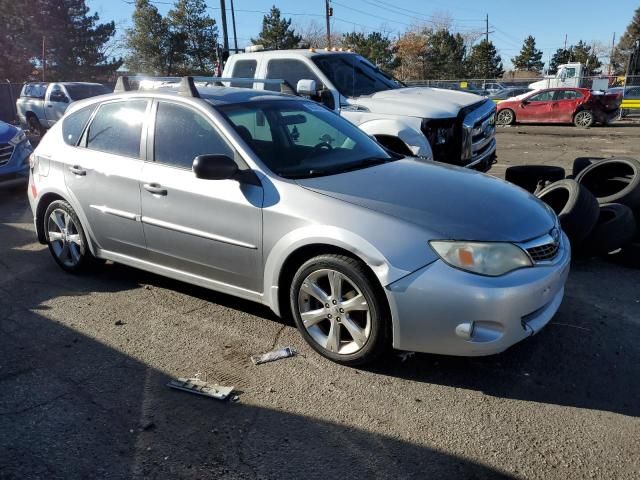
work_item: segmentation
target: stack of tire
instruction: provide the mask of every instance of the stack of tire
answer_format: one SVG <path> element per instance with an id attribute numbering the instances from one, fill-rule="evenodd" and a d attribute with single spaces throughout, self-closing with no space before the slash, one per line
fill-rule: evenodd
<path id="1" fill-rule="evenodd" d="M 572 174 L 565 178 L 564 168 L 552 166 L 530 165 L 508 167 L 505 176 L 506 180 L 528 190 L 550 206 L 558 216 L 563 229 L 570 239 L 575 256 L 587 257 L 596 256 L 605 256 L 631 267 L 640 268 L 640 161 L 628 158 L 591 158 L 581 157 L 574 160 Z"/>

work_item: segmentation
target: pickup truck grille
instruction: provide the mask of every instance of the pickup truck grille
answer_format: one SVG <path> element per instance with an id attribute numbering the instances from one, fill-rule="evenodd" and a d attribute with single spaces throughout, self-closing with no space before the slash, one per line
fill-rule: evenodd
<path id="1" fill-rule="evenodd" d="M 492 101 L 487 100 L 471 111 L 464 118 L 462 124 L 462 162 L 467 166 L 473 166 L 485 160 L 495 152 L 496 144 L 495 135 L 496 131 L 495 124 L 495 114 L 496 110 L 495 105 Z"/>
<path id="2" fill-rule="evenodd" d="M 14 148 L 14 146 L 7 143 L 0 143 L 0 166 L 3 166 L 7 164 L 11 158 L 13 154 Z"/>

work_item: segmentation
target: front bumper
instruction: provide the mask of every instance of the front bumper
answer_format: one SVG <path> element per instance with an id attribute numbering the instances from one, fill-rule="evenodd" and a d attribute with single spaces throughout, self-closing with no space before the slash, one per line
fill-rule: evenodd
<path id="1" fill-rule="evenodd" d="M 11 156 L 7 162 L 0 166 L 0 186 L 8 187 L 28 182 L 29 172 L 28 156 L 32 153 L 33 149 L 29 141 L 24 141 L 15 147 Z"/>
<path id="2" fill-rule="evenodd" d="M 550 321 L 560 306 L 564 293 L 564 286 L 569 272 L 570 249 L 568 240 L 563 232 L 560 251 L 552 263 L 521 269 L 499 277 L 485 277 L 453 268 L 439 260 L 389 285 L 386 290 L 393 317 L 393 345 L 395 349 L 461 356 L 479 356 L 499 353 L 525 338 L 536 333 Z M 468 338 L 460 333 L 465 331 L 464 325 L 473 325 Z"/>

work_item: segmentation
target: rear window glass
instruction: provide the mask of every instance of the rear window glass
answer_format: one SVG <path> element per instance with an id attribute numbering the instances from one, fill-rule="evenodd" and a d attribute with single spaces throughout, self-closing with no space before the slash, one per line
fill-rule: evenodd
<path id="1" fill-rule="evenodd" d="M 63 137 L 65 142 L 69 145 L 76 146 L 92 113 L 95 108 L 95 104 L 81 109 L 65 117 L 62 124 Z"/>
<path id="2" fill-rule="evenodd" d="M 240 78 L 254 78 L 257 66 L 257 60 L 240 60 L 235 62 L 232 74 L 233 77 Z M 248 82 L 231 82 L 230 86 L 235 87 L 246 87 L 250 88 L 252 84 Z"/>
<path id="3" fill-rule="evenodd" d="M 89 128 L 87 143 L 87 148 L 104 152 L 135 158 L 140 158 L 141 133 L 147 105 L 147 100 L 134 100 L 130 101 L 116 102 L 104 104 L 100 107 Z"/>
<path id="4" fill-rule="evenodd" d="M 46 84 L 26 84 L 23 88 L 21 96 L 25 97 L 38 98 L 44 98 L 47 86 Z"/>
<path id="5" fill-rule="evenodd" d="M 109 89 L 102 85 L 93 85 L 71 84 L 65 85 L 66 89 L 73 101 L 110 93 Z"/>

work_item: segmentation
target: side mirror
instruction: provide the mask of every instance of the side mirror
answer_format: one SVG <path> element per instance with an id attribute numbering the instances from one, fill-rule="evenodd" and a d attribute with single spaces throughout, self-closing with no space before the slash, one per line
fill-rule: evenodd
<path id="1" fill-rule="evenodd" d="M 208 180 L 223 180 L 236 178 L 239 172 L 236 162 L 228 156 L 224 155 L 212 154 L 214 155 L 199 155 L 194 159 L 192 167 L 197 178 Z"/>
<path id="2" fill-rule="evenodd" d="M 521 105 L 524 106 L 528 105 L 530 102 L 529 100 L 525 99 L 521 101 Z"/>
<path id="3" fill-rule="evenodd" d="M 327 89 L 324 89 L 319 92 L 320 103 L 332 110 L 335 110 L 335 104 L 334 97 L 331 91 Z"/>
<path id="4" fill-rule="evenodd" d="M 296 91 L 298 95 L 312 96 L 317 94 L 317 88 L 315 80 L 306 79 L 302 79 L 297 82 Z"/>
<path id="5" fill-rule="evenodd" d="M 50 97 L 50 101 L 54 102 L 65 103 L 69 103 L 69 99 L 64 94 L 60 93 L 58 94 L 52 94 Z"/>

